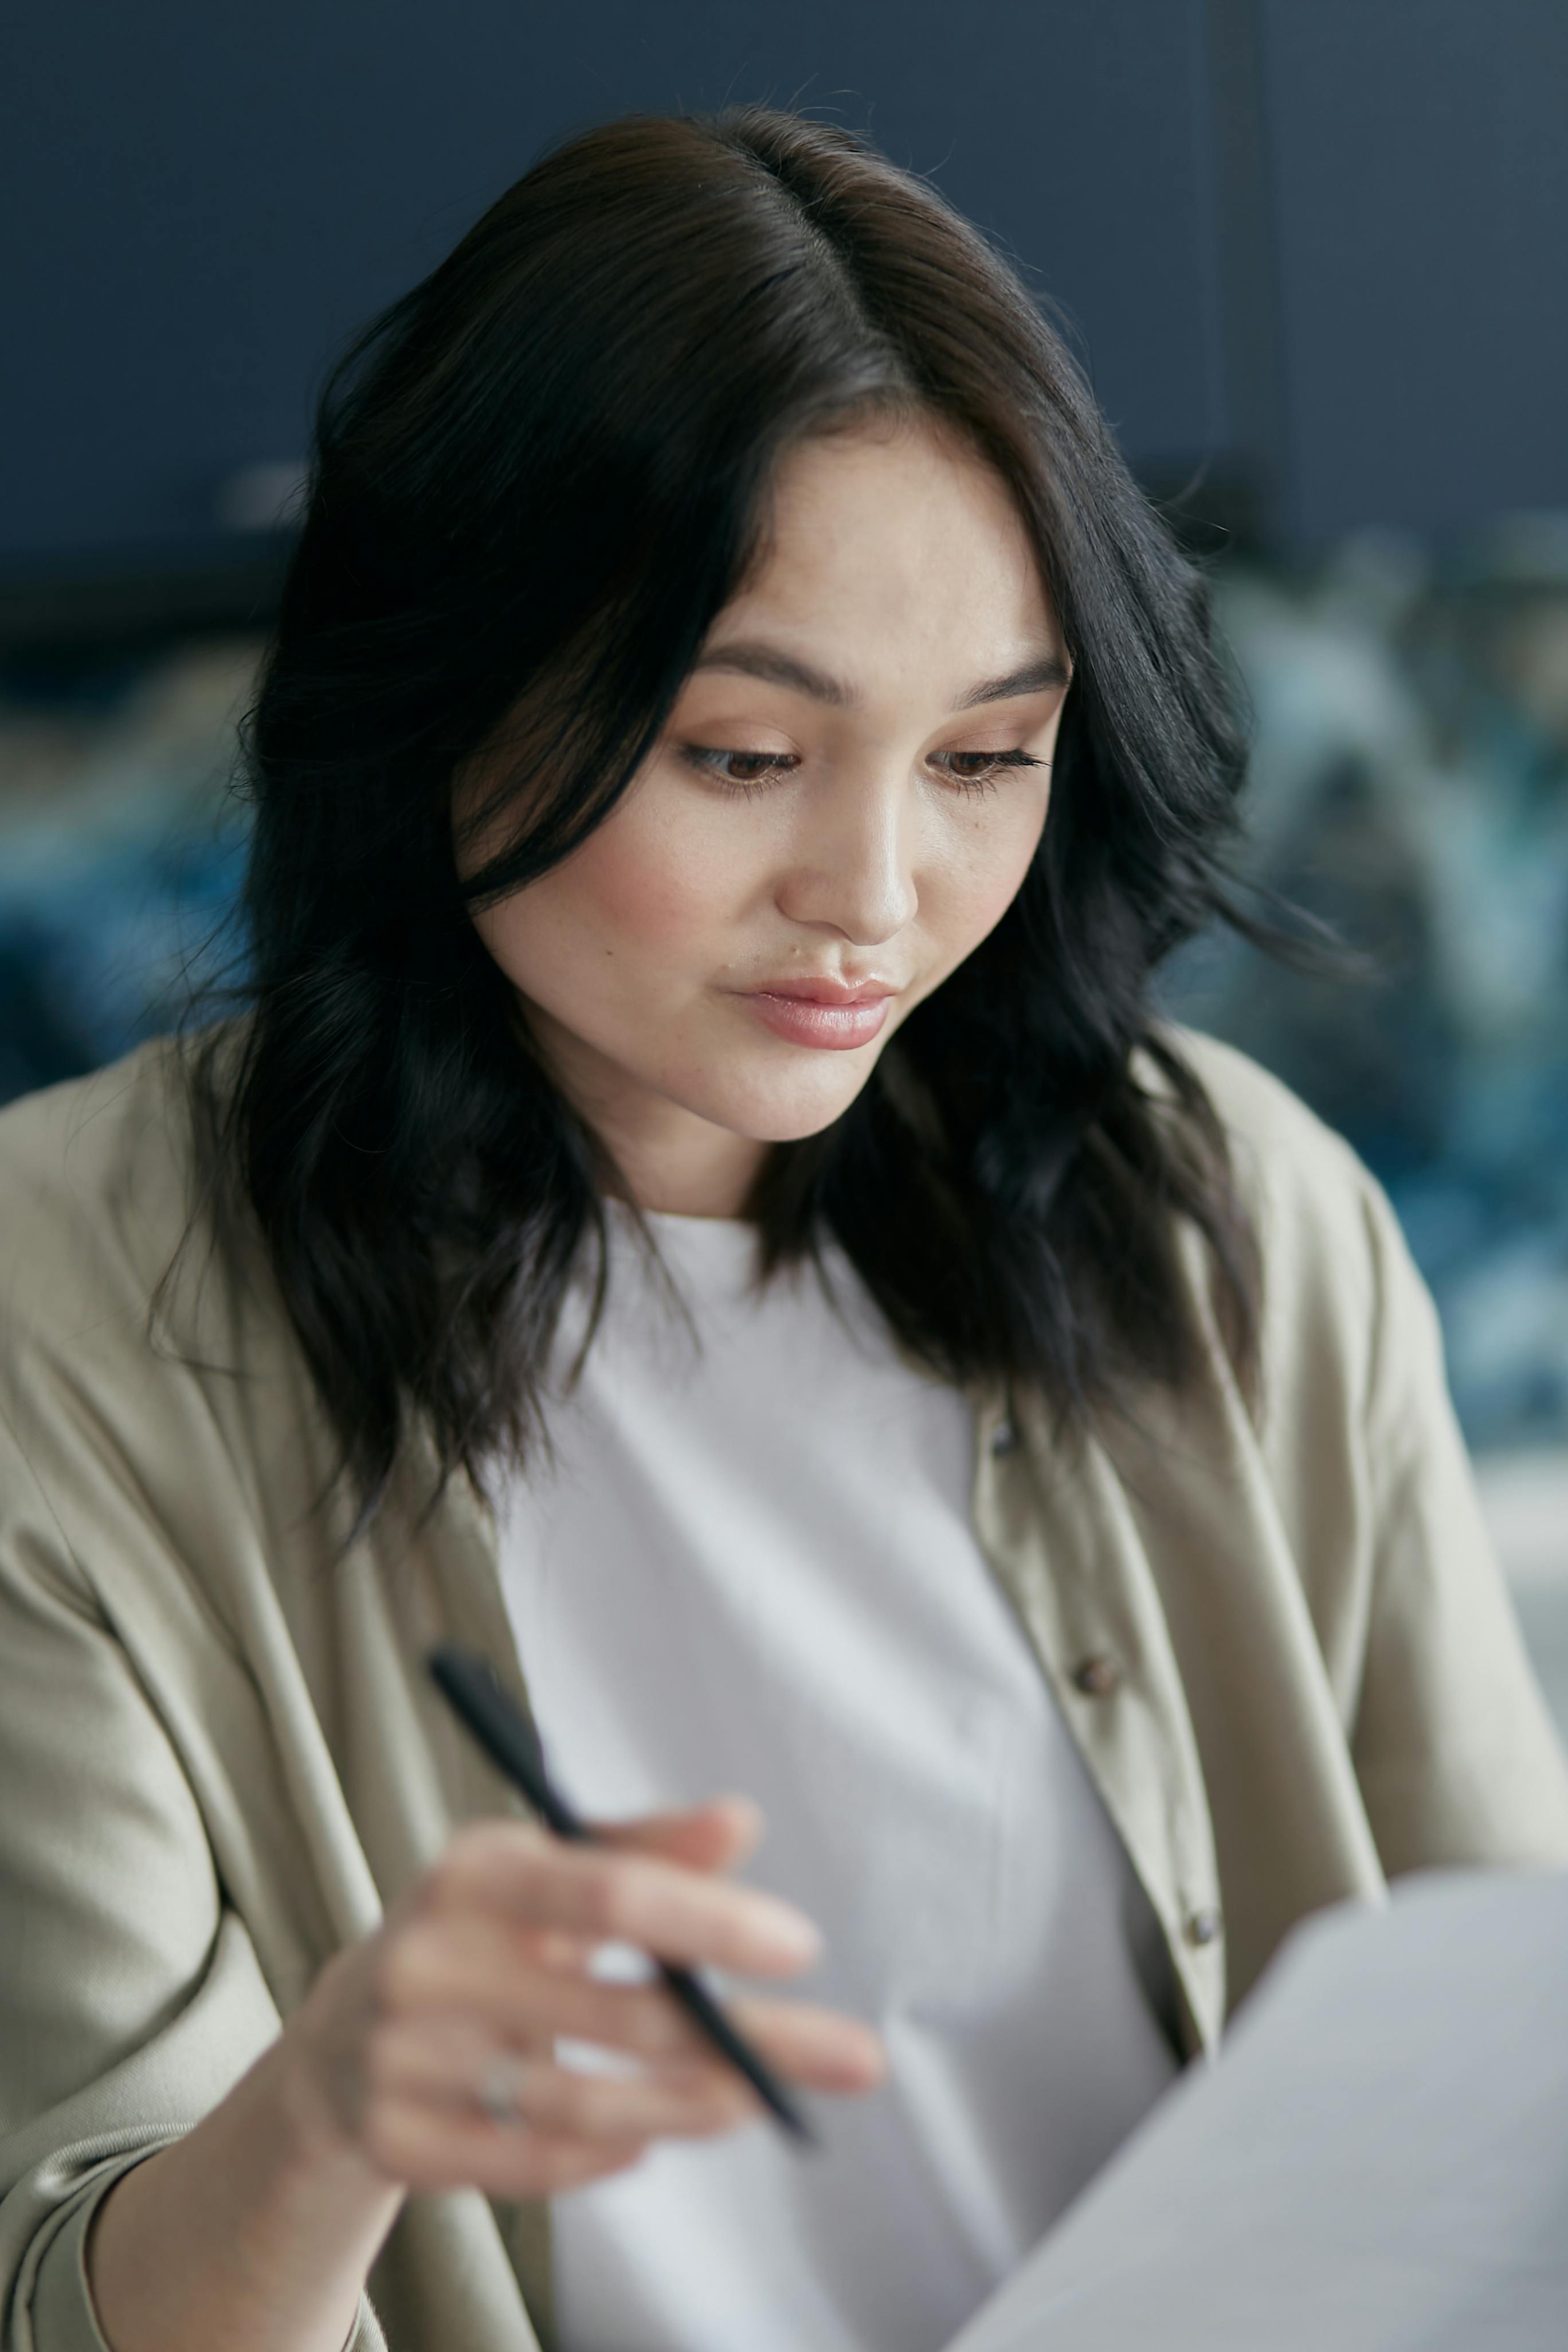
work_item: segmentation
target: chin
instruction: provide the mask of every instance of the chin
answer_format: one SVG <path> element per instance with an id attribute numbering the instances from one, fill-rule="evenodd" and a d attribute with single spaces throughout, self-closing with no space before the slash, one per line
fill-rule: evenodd
<path id="1" fill-rule="evenodd" d="M 785 1091 L 773 1087 L 725 1092 L 724 1097 L 688 1105 L 704 1118 L 755 1143 L 782 1143 L 805 1139 L 831 1126 L 856 1100 L 870 1076 L 870 1064 L 847 1083 L 847 1074 L 838 1073 L 837 1084 L 801 1087 Z"/>

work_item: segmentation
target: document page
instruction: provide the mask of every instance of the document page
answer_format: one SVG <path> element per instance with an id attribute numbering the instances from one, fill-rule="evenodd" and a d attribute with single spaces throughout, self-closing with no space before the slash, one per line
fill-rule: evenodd
<path id="1" fill-rule="evenodd" d="M 1241 2012 L 1217 2063 L 1180 2083 L 1024 2265 L 952 2342 L 948 2352 L 1564 2352 L 1568 2345 L 1568 1875 L 1460 1873 L 1406 1881 L 1387 1909 L 1340 1908 L 1299 1930 Z"/>

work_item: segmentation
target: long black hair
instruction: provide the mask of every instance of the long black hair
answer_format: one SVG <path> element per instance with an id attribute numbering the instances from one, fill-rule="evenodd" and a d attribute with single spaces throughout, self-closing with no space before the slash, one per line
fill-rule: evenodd
<path id="1" fill-rule="evenodd" d="M 905 1346 L 945 1378 L 1026 1384 L 1078 1421 L 1142 1381 L 1187 1381 L 1202 1345 L 1180 1230 L 1203 1237 L 1215 1310 L 1244 1380 L 1256 1359 L 1256 1257 L 1214 1111 L 1151 1011 L 1150 974 L 1170 949 L 1228 908 L 1225 870 L 1245 755 L 1209 634 L 1205 588 L 1131 479 L 1077 368 L 1009 267 L 933 191 L 839 129 L 753 108 L 714 117 L 625 120 L 563 145 L 508 190 L 436 271 L 372 326 L 333 375 L 321 406 L 311 494 L 247 737 L 256 823 L 247 901 L 255 983 L 238 1051 L 198 1065 L 208 1170 L 259 1231 L 364 1513 L 373 1510 L 414 1422 L 428 1430 L 444 1475 L 522 1457 L 539 1433 L 541 1386 L 563 1286 L 616 1171 L 532 1055 L 509 991 L 470 916 L 565 858 L 610 811 L 654 743 L 710 627 L 756 552 L 776 462 L 801 437 L 881 410 L 937 419 L 994 466 L 1016 499 L 1074 664 L 1043 842 L 1015 904 L 982 946 L 901 1027 L 855 1103 L 821 1135 L 772 1149 L 751 1205 L 770 1265 L 837 1238 Z M 454 839 L 453 787 L 479 757 L 492 783 L 468 830 L 492 852 L 470 873 Z"/>

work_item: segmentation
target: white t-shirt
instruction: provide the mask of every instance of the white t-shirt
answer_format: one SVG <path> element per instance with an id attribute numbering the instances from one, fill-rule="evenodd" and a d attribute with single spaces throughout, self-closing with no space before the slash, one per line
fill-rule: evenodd
<path id="1" fill-rule="evenodd" d="M 862 2099 L 816 2102 L 826 2151 L 798 2154 L 769 2121 L 721 2141 L 658 2145 L 634 2171 L 555 2200 L 555 2291 L 562 2352 L 933 2352 L 1011 2270 L 1171 2081 L 1176 2063 L 1151 1998 L 1163 1959 L 1152 1915 L 970 1524 L 973 1436 L 966 1401 L 903 1363 L 847 1261 L 828 1258 L 835 1306 L 809 1267 L 753 1285 L 753 1234 L 741 1223 L 655 1215 L 647 1221 L 690 1316 L 686 1322 L 616 1208 L 606 1307 L 576 1388 L 552 1410 L 555 1467 L 533 1469 L 503 1497 L 501 1558 L 506 1599 L 542 1734 L 563 1790 L 589 1814 L 628 1814 L 740 1789 L 763 1805 L 769 1831 L 745 1875 L 798 1904 L 824 1931 L 826 1953 L 800 1990 L 874 2023 L 890 2053 L 888 2083 Z M 556 1353 L 568 1362 L 584 1327 L 579 1289 Z"/>

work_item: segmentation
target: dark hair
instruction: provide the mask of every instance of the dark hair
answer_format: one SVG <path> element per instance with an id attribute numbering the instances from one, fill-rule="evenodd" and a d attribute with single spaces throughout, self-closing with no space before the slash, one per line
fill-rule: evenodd
<path id="1" fill-rule="evenodd" d="M 547 156 L 499 200 L 439 268 L 367 331 L 331 379 L 321 407 L 312 492 L 247 738 L 257 810 L 247 901 L 255 985 L 237 1067 L 203 1064 L 208 1164 L 254 1215 L 365 1515 L 374 1510 L 412 1424 L 429 1429 L 443 1475 L 523 1454 L 540 1432 L 540 1385 L 566 1279 L 615 1171 L 528 1049 L 507 984 L 475 935 L 470 912 L 547 871 L 604 819 L 652 746 L 708 630 L 756 551 L 776 461 L 800 437 L 883 409 L 939 418 L 994 466 L 1018 502 L 1074 663 L 1043 843 L 1014 906 L 981 948 L 903 1024 L 853 1106 L 818 1137 L 773 1149 L 752 1204 L 770 1266 L 836 1236 L 902 1342 L 945 1378 L 1025 1383 L 1076 1421 L 1143 1381 L 1186 1381 L 1202 1343 L 1179 1245 L 1184 1223 L 1204 1239 L 1221 1328 L 1245 1380 L 1256 1357 L 1255 1255 L 1212 1108 L 1150 1010 L 1153 966 L 1226 905 L 1224 865 L 1245 758 L 1208 632 L 1205 590 L 1132 481 L 1078 370 L 1007 265 L 931 189 L 837 128 L 748 109 L 710 119 L 633 119 L 593 131 Z M 478 752 L 500 750 L 501 781 L 479 813 L 506 842 L 463 882 L 453 846 L 452 782 Z"/>

